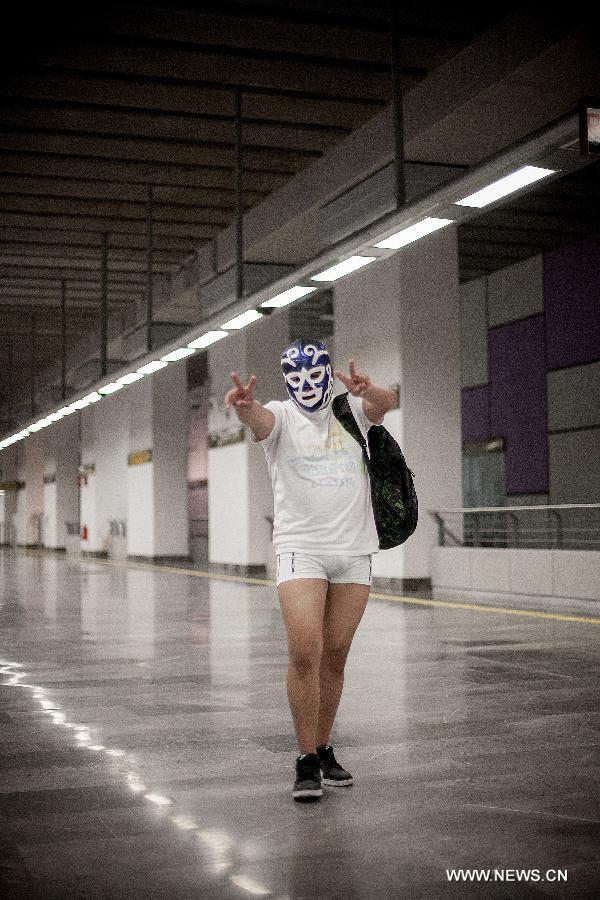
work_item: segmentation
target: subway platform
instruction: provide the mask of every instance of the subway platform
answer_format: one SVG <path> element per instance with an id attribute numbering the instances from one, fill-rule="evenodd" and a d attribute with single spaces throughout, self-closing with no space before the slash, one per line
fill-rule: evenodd
<path id="1" fill-rule="evenodd" d="M 322 802 L 298 805 L 291 798 L 296 746 L 286 695 L 286 639 L 274 585 L 268 581 L 152 565 L 73 559 L 34 552 L 4 551 L 0 554 L 0 827 L 0 895 L 4 898 L 114 900 L 272 897 L 281 900 L 489 897 L 593 897 L 600 887 L 598 777 L 600 769 L 600 618 L 593 608 L 516 610 L 379 595 L 371 598 L 347 663 L 345 688 L 331 742 L 356 781 L 351 788 L 325 788 Z M 463 869 L 492 872 L 496 881 L 450 881 L 448 871 Z"/>

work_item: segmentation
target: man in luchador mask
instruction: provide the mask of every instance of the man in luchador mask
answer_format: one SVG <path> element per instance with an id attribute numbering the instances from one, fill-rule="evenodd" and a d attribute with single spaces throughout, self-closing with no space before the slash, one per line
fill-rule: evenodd
<path id="1" fill-rule="evenodd" d="M 253 439 L 263 445 L 274 491 L 274 525 L 273 542 L 276 553 L 278 594 L 287 633 L 289 661 L 287 691 L 299 747 L 293 796 L 297 801 L 322 797 L 322 785 L 351 786 L 353 778 L 337 761 L 329 741 L 343 686 L 345 662 L 356 630 L 364 612 L 370 591 L 372 554 L 378 551 L 378 538 L 373 515 L 368 477 L 359 445 L 337 421 L 332 409 L 334 379 L 328 349 L 318 340 L 296 340 L 281 354 L 281 366 L 290 400 L 261 404 L 252 397 L 257 380 L 253 374 L 245 385 L 234 371 L 231 375 L 235 385 L 225 396 L 226 406 L 233 406 L 241 422 L 250 428 Z M 394 391 L 372 385 L 368 375 L 356 371 L 354 360 L 349 360 L 349 373 L 334 372 L 347 390 L 351 409 L 365 439 L 370 426 L 381 424 L 385 414 L 395 403 Z"/>

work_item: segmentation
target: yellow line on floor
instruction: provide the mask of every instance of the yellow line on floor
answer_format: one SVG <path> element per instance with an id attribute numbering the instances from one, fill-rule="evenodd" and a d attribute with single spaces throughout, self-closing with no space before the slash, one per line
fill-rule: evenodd
<path id="1" fill-rule="evenodd" d="M 402 597 L 383 593 L 371 592 L 370 597 L 378 599 L 392 600 L 405 603 L 455 609 L 463 609 L 471 611 L 488 613 L 520 616 L 600 625 L 600 618 L 583 616 L 577 616 L 533 610 L 526 610 L 503 607 L 499 607 L 439 600 Z"/>
<path id="2" fill-rule="evenodd" d="M 533 610 L 527 610 L 421 598 L 410 597 L 371 591 L 370 598 L 416 605 L 453 609 L 462 609 L 470 611 L 502 615 L 507 615 L 596 625 L 600 625 L 600 617 L 592 617 L 580 615 L 570 615 Z M 90 557 L 76 558 L 78 561 L 111 566 L 132 567 L 172 574 L 186 575 L 214 580 L 246 584 L 275 586 L 275 581 L 266 579 L 222 573 L 130 560 L 118 560 Z M 36 550 L 31 548 L 20 552 L 28 554 L 51 556 L 42 550 Z M 62 559 L 68 558 L 61 555 Z"/>

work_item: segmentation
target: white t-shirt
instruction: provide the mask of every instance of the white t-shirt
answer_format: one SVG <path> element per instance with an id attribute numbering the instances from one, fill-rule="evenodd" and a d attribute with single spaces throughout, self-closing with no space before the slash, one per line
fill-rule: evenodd
<path id="1" fill-rule="evenodd" d="M 261 443 L 264 449 L 272 481 L 274 497 L 274 524 L 273 543 L 277 552 L 305 550 L 328 555 L 364 555 L 378 551 L 378 540 L 371 501 L 369 481 L 360 446 L 335 418 L 331 405 L 327 409 L 304 413 L 291 399 L 285 401 L 271 401 L 264 405 L 275 415 L 274 429 Z M 351 409 L 365 439 L 371 423 L 364 413 L 361 399 L 348 394 Z"/>

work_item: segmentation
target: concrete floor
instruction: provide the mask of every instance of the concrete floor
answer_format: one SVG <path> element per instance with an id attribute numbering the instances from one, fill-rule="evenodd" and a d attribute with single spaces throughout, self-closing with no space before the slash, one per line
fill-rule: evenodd
<path id="1" fill-rule="evenodd" d="M 372 598 L 349 656 L 345 689 L 332 738 L 339 760 L 355 775 L 353 788 L 327 788 L 320 804 L 296 804 L 291 797 L 296 746 L 286 695 L 286 641 L 274 586 L 137 565 L 67 559 L 40 554 L 3 551 L 0 562 L 0 898 L 72 898 L 288 898 L 336 898 L 589 897 L 600 895 L 600 804 L 598 794 L 600 763 L 600 607 L 587 612 L 595 621 L 560 620 L 555 609 L 546 618 Z M 488 869 L 567 869 L 567 882 L 449 883 L 446 869 Z"/>

